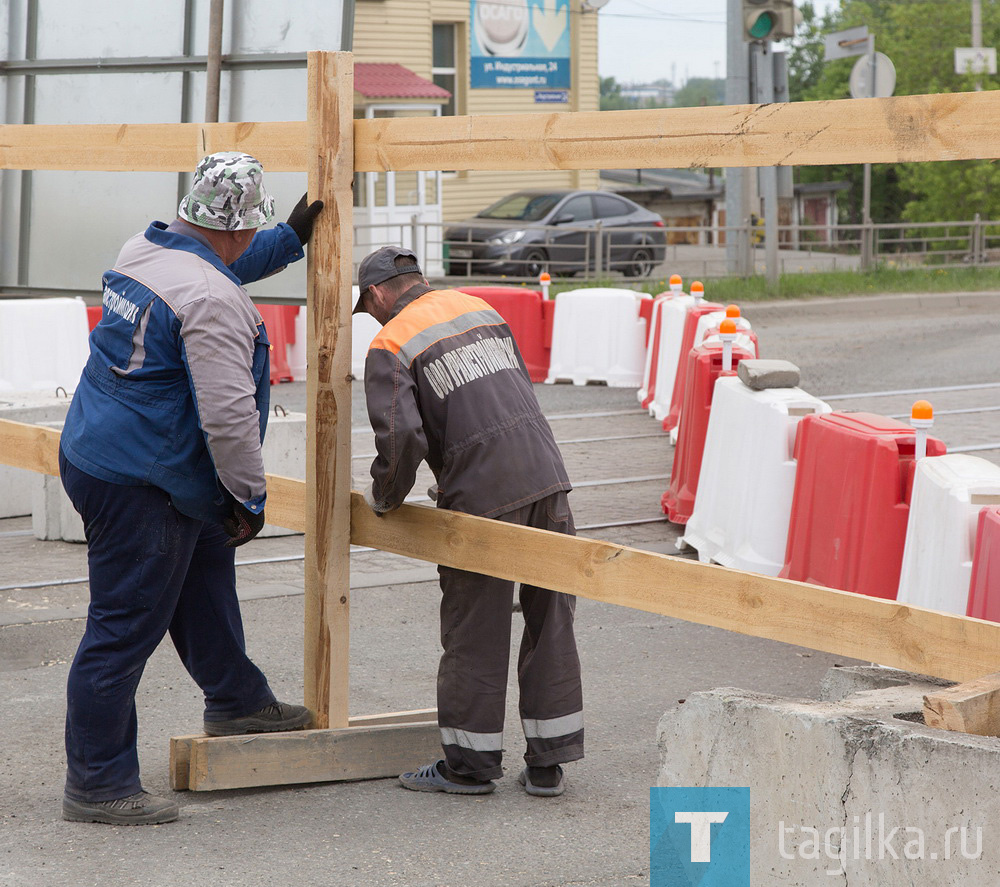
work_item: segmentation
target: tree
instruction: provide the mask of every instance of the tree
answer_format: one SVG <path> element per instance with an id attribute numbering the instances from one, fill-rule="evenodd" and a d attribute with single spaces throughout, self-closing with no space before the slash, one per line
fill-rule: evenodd
<path id="1" fill-rule="evenodd" d="M 802 3 L 803 23 L 790 48 L 790 95 L 794 101 L 849 98 L 849 77 L 856 58 L 822 62 L 822 34 L 864 24 L 875 36 L 877 49 L 893 59 L 897 76 L 895 95 L 969 91 L 977 78 L 954 72 L 953 49 L 969 44 L 970 10 L 967 2 L 940 3 L 933 0 L 842 0 L 840 8 L 818 20 L 811 3 Z M 977 212 L 988 218 L 1000 217 L 1000 177 L 990 161 L 954 161 L 945 163 L 874 165 L 872 172 L 872 217 L 875 221 L 971 219 Z M 861 165 L 800 168 L 800 181 L 842 179 L 852 182 L 849 218 L 860 222 Z M 988 46 L 1000 44 L 1000 3 L 983 4 L 983 43 Z M 997 88 L 995 80 L 982 76 L 983 89 Z"/>
<path id="2" fill-rule="evenodd" d="M 708 78 L 690 78 L 682 88 L 677 91 L 674 97 L 674 106 L 679 107 L 692 107 L 702 105 L 722 105 L 725 100 L 725 80 Z"/>

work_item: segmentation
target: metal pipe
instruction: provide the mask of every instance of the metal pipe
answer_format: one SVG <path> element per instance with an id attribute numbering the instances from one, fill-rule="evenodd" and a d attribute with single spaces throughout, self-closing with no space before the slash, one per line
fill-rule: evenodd
<path id="1" fill-rule="evenodd" d="M 224 0 L 211 0 L 209 19 L 208 48 L 208 53 L 206 65 L 206 93 L 205 122 L 219 122 L 219 98 L 220 92 L 224 7 Z"/>

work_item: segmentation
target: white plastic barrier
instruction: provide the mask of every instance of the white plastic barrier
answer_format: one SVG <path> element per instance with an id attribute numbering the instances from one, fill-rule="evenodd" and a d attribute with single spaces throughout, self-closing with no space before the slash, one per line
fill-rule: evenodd
<path id="1" fill-rule="evenodd" d="M 352 316 L 352 373 L 356 379 L 363 379 L 365 362 L 369 345 L 381 326 L 372 316 L 364 312 Z M 305 381 L 307 373 L 307 307 L 301 306 L 295 320 L 295 343 L 288 345 L 288 360 L 294 381 Z M 352 288 L 352 307 L 358 298 L 361 290 L 355 284 Z"/>
<path id="2" fill-rule="evenodd" d="M 0 394 L 0 419 L 32 424 L 63 420 L 71 402 L 69 397 L 43 392 L 21 392 Z M 31 471 L 0 465 L 0 518 L 31 515 L 32 510 L 32 492 L 37 474 Z"/>
<path id="3" fill-rule="evenodd" d="M 665 301 L 672 297 L 664 296 L 655 298 L 650 321 L 650 328 L 642 378 L 637 394 L 637 400 L 641 405 L 648 395 L 651 381 L 655 385 L 655 373 L 657 368 L 653 364 L 653 358 L 654 352 L 658 352 L 658 348 L 654 347 L 654 341 L 661 336 L 661 310 Z"/>
<path id="4" fill-rule="evenodd" d="M 777 388 L 754 391 L 736 377 L 727 376 L 716 380 L 694 510 L 677 545 L 679 549 L 687 545 L 697 550 L 700 562 L 712 561 L 733 568 L 777 576 L 784 562 L 796 467 L 794 447 L 798 422 L 806 415 L 830 413 L 829 405 L 798 388 Z"/>
<path id="5" fill-rule="evenodd" d="M 979 457 L 963 454 L 950 454 L 920 459 L 916 468 L 897 598 L 899 602 L 961 615 L 966 614 L 979 511 L 986 505 L 1000 505 L 1000 466 Z"/>
<path id="6" fill-rule="evenodd" d="M 687 294 L 664 300 L 661 310 L 661 324 L 654 396 L 648 407 L 649 413 L 661 422 L 670 411 L 671 401 L 679 361 L 687 310 L 695 304 L 695 299 Z"/>
<path id="7" fill-rule="evenodd" d="M 58 477 L 32 473 L 32 529 L 37 539 L 81 542 L 85 540 L 82 521 L 65 492 Z M 265 470 L 269 473 L 294 478 L 305 478 L 306 430 L 306 414 L 291 412 L 277 415 L 272 411 L 269 420 L 263 450 Z M 291 535 L 294 531 L 266 523 L 259 535 L 263 537 Z M 38 423 L 61 430 L 63 422 Z"/>
<path id="8" fill-rule="evenodd" d="M 639 317 L 640 301 L 652 298 L 647 294 L 624 289 L 592 288 L 562 292 L 556 298 L 550 366 L 546 384 L 569 380 L 577 386 L 591 382 L 604 382 L 611 387 L 637 387 L 641 384 L 645 351 L 645 318 Z"/>
<path id="9" fill-rule="evenodd" d="M 82 298 L 59 298 L 0 300 L 0 391 L 54 391 L 59 387 L 74 391 L 89 355 L 87 311 Z"/>
<path id="10" fill-rule="evenodd" d="M 372 341 L 382 328 L 381 324 L 373 317 L 367 313 L 360 313 L 353 316 L 352 329 L 352 373 L 356 379 L 363 380 L 366 360 L 369 347 Z"/>
<path id="11" fill-rule="evenodd" d="M 697 322 L 693 344 L 693 348 L 703 343 L 711 330 L 718 328 L 722 321 L 726 319 L 727 313 L 723 310 L 709 313 L 701 316 Z M 750 321 L 742 317 L 733 318 L 738 331 L 748 331 L 752 329 Z"/>

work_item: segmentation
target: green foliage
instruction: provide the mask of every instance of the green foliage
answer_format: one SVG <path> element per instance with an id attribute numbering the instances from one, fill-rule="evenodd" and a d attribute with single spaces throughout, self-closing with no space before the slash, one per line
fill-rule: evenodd
<path id="1" fill-rule="evenodd" d="M 692 107 L 704 105 L 722 105 L 725 100 L 725 80 L 709 78 L 691 78 L 686 82 L 685 86 L 676 92 L 674 99 L 674 107 Z"/>
<path id="2" fill-rule="evenodd" d="M 896 95 L 962 92 L 975 89 L 976 76 L 954 73 L 954 48 L 970 45 L 970 3 L 932 0 L 841 0 L 841 6 L 819 20 L 811 3 L 801 4 L 804 21 L 789 51 L 789 82 L 791 100 L 848 99 L 849 77 L 856 58 L 823 62 L 822 34 L 865 24 L 875 36 L 876 48 L 891 58 L 897 73 Z M 872 220 L 877 221 L 971 220 L 977 212 L 984 218 L 1000 218 L 1000 180 L 996 164 L 988 161 L 959 161 L 943 163 L 877 165 L 872 168 Z M 860 165 L 800 168 L 799 181 L 847 180 L 853 184 L 841 212 L 846 221 L 860 222 L 862 169 Z M 1000 45 L 1000 3 L 983 3 L 983 45 Z M 996 79 L 986 76 L 980 78 L 984 89 L 996 88 Z"/>

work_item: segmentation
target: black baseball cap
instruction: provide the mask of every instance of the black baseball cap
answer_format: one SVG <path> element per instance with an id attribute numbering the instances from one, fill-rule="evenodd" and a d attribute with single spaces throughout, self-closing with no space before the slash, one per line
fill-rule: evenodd
<path id="1" fill-rule="evenodd" d="M 411 250 L 393 246 L 385 246 L 371 253 L 361 262 L 358 273 L 359 297 L 353 309 L 353 314 L 364 312 L 363 299 L 370 286 L 378 285 L 403 274 L 412 273 L 422 273 L 416 256 Z M 412 265 L 396 267 L 395 260 L 400 257 L 410 257 L 413 261 Z"/>

